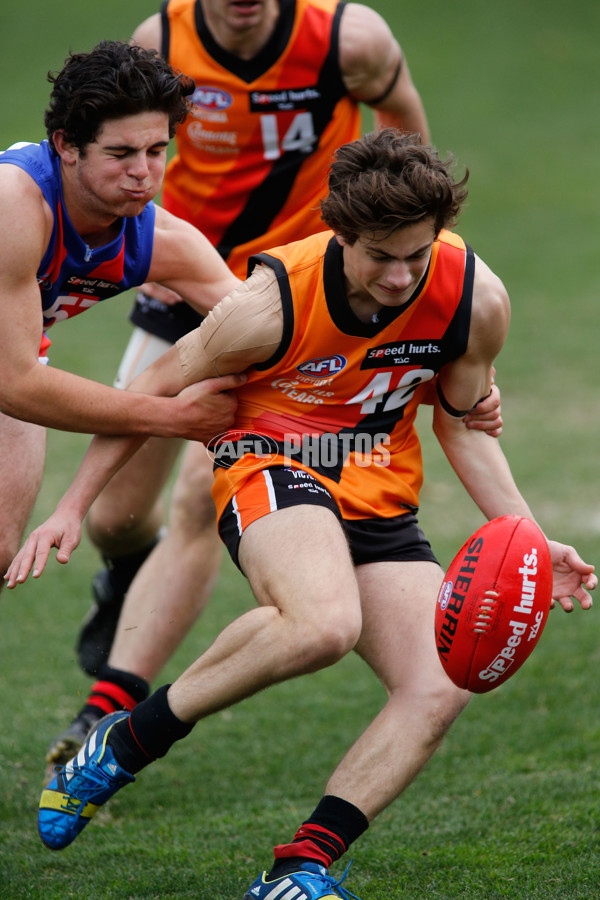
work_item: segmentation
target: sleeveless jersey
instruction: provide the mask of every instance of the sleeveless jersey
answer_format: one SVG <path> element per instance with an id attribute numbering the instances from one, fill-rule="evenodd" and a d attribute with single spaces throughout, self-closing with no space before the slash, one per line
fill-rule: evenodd
<path id="1" fill-rule="evenodd" d="M 193 224 L 206 235 L 237 275 L 245 278 L 247 259 L 254 253 L 325 229 L 319 213 L 319 202 L 326 192 L 326 177 L 334 149 L 360 136 L 360 109 L 348 96 L 341 77 L 338 58 L 339 23 L 344 4 L 334 0 L 281 0 L 279 21 L 268 43 L 254 59 L 244 61 L 219 47 L 208 30 L 199 0 L 168 0 L 162 7 L 163 54 L 173 67 L 184 72 L 195 80 L 191 114 L 176 134 L 177 153 L 167 168 L 162 197 L 165 208 Z"/>
<path id="2" fill-rule="evenodd" d="M 154 234 L 155 207 L 151 201 L 139 216 L 122 219 L 120 233 L 108 244 L 94 249 L 89 248 L 70 222 L 63 200 L 59 158 L 46 141 L 39 144 L 16 144 L 0 154 L 0 162 L 15 165 L 27 172 L 40 188 L 52 212 L 54 221 L 51 238 L 37 271 L 45 329 L 58 321 L 75 316 L 99 302 L 144 282 L 150 267 Z"/>
<path id="3" fill-rule="evenodd" d="M 422 478 L 421 450 L 415 426 L 416 411 L 428 383 L 444 364 L 464 353 L 468 343 L 475 255 L 458 236 L 444 231 L 433 244 L 431 262 L 412 298 L 400 309 L 383 309 L 377 322 L 364 323 L 355 316 L 347 300 L 344 286 L 342 250 L 329 231 L 255 257 L 250 264 L 263 263 L 273 268 L 281 288 L 284 315 L 283 340 L 274 358 L 250 371 L 248 382 L 236 391 L 238 398 L 235 436 L 244 435 L 243 442 L 230 444 L 231 458 L 220 458 L 227 441 L 215 446 L 214 498 L 220 515 L 246 477 L 264 466 L 292 464 L 318 477 L 336 499 L 344 518 L 353 519 L 396 516 L 409 510 L 416 511 Z"/>

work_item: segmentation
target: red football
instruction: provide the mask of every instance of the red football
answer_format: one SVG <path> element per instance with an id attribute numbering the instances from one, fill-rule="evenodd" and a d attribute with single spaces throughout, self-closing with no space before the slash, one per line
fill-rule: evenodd
<path id="1" fill-rule="evenodd" d="M 456 555 L 448 569 L 438 597 L 435 618 L 436 648 L 445 671 L 456 685 L 476 693 L 485 693 L 502 684 L 517 671 L 529 656 L 540 637 L 548 616 L 552 596 L 553 574 L 549 548 L 543 533 L 532 520 L 514 515 L 508 515 L 491 520 L 475 532 Z"/>

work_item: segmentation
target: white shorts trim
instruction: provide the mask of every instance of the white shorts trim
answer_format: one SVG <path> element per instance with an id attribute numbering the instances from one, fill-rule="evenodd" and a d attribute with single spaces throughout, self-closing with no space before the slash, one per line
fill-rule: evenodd
<path id="1" fill-rule="evenodd" d="M 114 387 L 125 390 L 132 380 L 174 345 L 170 342 L 147 332 L 139 327 L 135 327 L 124 354 L 114 381 Z"/>

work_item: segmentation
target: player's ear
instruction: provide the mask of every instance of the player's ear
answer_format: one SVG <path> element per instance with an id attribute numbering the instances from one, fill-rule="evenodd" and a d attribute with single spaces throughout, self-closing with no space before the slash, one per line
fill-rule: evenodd
<path id="1" fill-rule="evenodd" d="M 56 150 L 62 161 L 68 164 L 73 164 L 79 156 L 79 150 L 75 145 L 67 140 L 63 131 L 62 130 L 58 130 L 53 133 L 53 142 Z"/>
<path id="2" fill-rule="evenodd" d="M 346 246 L 348 243 L 344 237 L 340 234 L 338 232 L 334 232 L 334 236 L 340 246 Z"/>

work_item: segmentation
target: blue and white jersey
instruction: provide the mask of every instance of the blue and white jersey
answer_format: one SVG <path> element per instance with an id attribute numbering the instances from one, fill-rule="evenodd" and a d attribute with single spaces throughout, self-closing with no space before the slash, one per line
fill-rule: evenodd
<path id="1" fill-rule="evenodd" d="M 0 163 L 15 165 L 27 172 L 38 185 L 52 211 L 54 219 L 52 235 L 37 272 L 40 289 L 45 329 L 58 321 L 75 316 L 99 302 L 143 283 L 149 271 L 153 245 L 155 213 L 154 203 L 150 202 L 138 216 L 122 218 L 119 234 L 106 245 L 93 249 L 89 248 L 70 222 L 63 199 L 59 157 L 45 140 L 39 143 L 17 143 L 0 154 Z"/>

